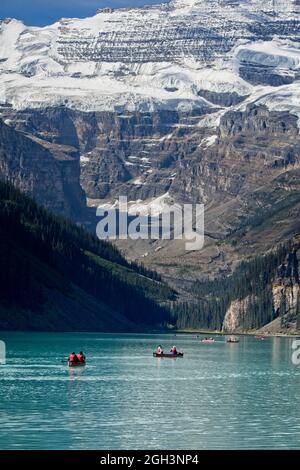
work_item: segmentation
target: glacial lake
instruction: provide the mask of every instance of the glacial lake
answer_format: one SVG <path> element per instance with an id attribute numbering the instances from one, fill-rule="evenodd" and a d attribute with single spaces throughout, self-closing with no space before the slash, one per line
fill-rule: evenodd
<path id="1" fill-rule="evenodd" d="M 216 343 L 204 346 L 195 335 L 178 334 L 176 338 L 170 334 L 162 335 L 139 334 L 33 333 L 0 333 L 0 339 L 7 343 L 7 364 L 0 367 L 0 449 L 245 449 L 300 449 L 300 366 L 293 365 L 291 358 L 293 338 L 269 338 L 261 342 L 253 337 L 241 336 L 239 344 L 227 344 L 224 337 L 215 335 Z M 63 359 L 73 350 L 84 350 L 87 356 L 87 364 L 85 368 L 68 369 Z M 152 353 L 157 344 L 162 344 L 166 352 L 175 343 L 184 353 L 184 358 L 170 359 L 153 358 Z"/>

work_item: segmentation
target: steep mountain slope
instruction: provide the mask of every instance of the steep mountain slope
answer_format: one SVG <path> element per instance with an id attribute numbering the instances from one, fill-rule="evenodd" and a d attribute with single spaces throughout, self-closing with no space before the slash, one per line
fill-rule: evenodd
<path id="1" fill-rule="evenodd" d="M 168 321 L 168 312 L 159 304 L 175 298 L 174 292 L 161 282 L 157 276 L 136 265 L 129 264 L 114 247 L 104 242 L 99 242 L 96 238 L 65 219 L 56 217 L 26 197 L 9 184 L 0 182 L 0 257 L 1 261 L 0 280 L 0 329 L 18 329 L 79 331 L 86 330 L 106 331 L 135 330 L 139 325 L 158 326 Z"/>
<path id="2" fill-rule="evenodd" d="M 30 134 L 19 132 L 7 125 L 0 119 L 0 174 L 9 179 L 12 183 L 21 187 L 23 191 L 30 194 L 40 203 L 56 212 L 60 212 L 73 218 L 80 219 L 81 215 L 86 213 L 86 199 L 84 193 L 79 184 L 80 178 L 79 153 L 76 148 L 66 145 L 61 145 L 47 142 Z"/>

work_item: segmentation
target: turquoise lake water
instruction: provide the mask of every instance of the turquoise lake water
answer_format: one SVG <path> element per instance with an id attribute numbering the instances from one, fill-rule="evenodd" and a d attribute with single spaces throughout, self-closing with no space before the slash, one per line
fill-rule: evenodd
<path id="1" fill-rule="evenodd" d="M 288 338 L 269 338 L 262 342 L 250 337 L 241 337 L 239 344 L 227 344 L 222 336 L 216 336 L 216 344 L 205 345 L 194 335 L 177 335 L 176 340 L 170 335 L 141 335 L 29 333 L 0 333 L 0 338 L 7 343 L 7 364 L 0 367 L 0 449 L 261 449 L 300 449 L 300 366 L 293 365 L 291 358 L 293 340 Z M 85 368 L 70 370 L 62 360 L 71 350 L 83 349 L 87 355 L 88 363 Z M 151 353 L 160 342 L 167 351 L 174 344 L 185 353 L 184 358 L 170 359 L 155 359 Z"/>

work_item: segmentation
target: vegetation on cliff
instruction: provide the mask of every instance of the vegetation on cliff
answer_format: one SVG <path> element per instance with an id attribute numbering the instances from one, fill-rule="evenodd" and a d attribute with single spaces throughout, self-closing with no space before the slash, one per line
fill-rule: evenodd
<path id="1" fill-rule="evenodd" d="M 242 325 L 243 330 L 257 329 L 267 324 L 280 315 L 283 323 L 286 319 L 286 315 L 290 314 L 288 319 L 298 320 L 298 328 L 300 324 L 300 312 L 299 279 L 297 249 L 300 247 L 291 241 L 262 256 L 258 256 L 249 261 L 243 261 L 231 276 L 202 282 L 198 281 L 193 284 L 192 291 L 197 301 L 173 303 L 172 310 L 172 316 L 178 328 L 208 328 L 214 330 L 222 330 L 226 313 L 233 301 L 242 301 L 247 299 L 245 312 L 243 311 Z M 297 298 L 292 300 L 294 307 L 290 306 L 284 291 L 296 285 L 296 294 Z M 281 286 L 280 297 L 276 304 L 273 291 L 274 285 Z"/>

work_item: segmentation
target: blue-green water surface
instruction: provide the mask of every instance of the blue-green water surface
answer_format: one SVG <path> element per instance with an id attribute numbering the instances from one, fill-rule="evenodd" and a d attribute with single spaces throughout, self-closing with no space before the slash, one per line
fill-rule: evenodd
<path id="1" fill-rule="evenodd" d="M 216 336 L 214 345 L 203 345 L 195 335 L 136 335 L 68 333 L 0 333 L 0 338 L 7 343 L 7 364 L 0 367 L 0 449 L 271 449 L 300 449 L 300 366 L 294 366 L 291 360 L 293 339 L 288 338 L 270 338 L 260 341 L 252 337 L 241 337 L 239 344 L 227 344 L 223 336 Z M 85 368 L 73 370 L 67 368 L 63 360 L 69 352 L 81 349 L 87 354 L 88 361 Z M 175 341 L 179 350 L 185 351 L 184 358 L 170 359 L 156 359 L 151 356 L 158 342 L 168 351 Z"/>

